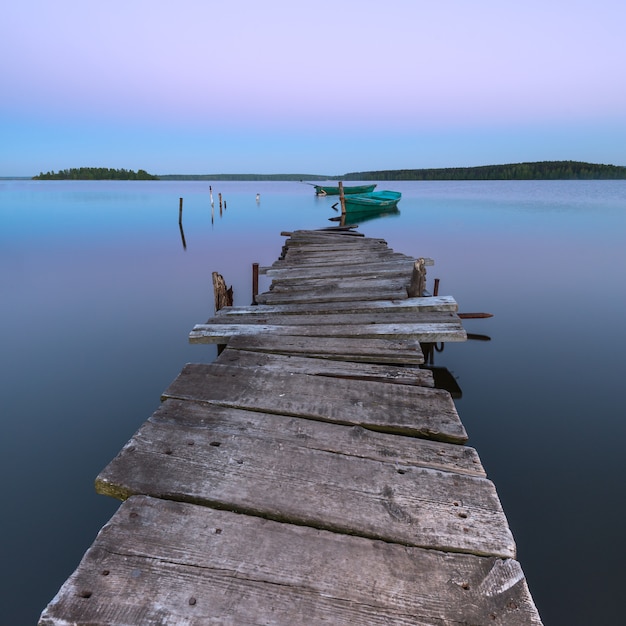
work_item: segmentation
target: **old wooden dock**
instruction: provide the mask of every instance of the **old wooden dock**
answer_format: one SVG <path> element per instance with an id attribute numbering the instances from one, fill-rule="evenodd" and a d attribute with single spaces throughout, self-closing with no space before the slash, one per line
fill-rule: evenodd
<path id="1" fill-rule="evenodd" d="M 160 406 L 96 479 L 96 491 L 124 500 L 117 512 L 103 528 L 77 568 L 41 615 L 40 626 L 83 625 L 320 624 L 541 625 L 516 554 L 515 544 L 493 483 L 487 478 L 476 451 L 465 444 L 468 437 L 449 392 L 434 387 L 432 373 L 422 368 L 421 342 L 461 341 L 466 338 L 453 297 L 423 297 L 425 262 L 394 252 L 382 240 L 364 237 L 350 229 L 289 232 L 280 259 L 262 271 L 272 278 L 271 289 L 256 296 L 256 306 L 225 308 L 190 332 L 191 342 L 225 344 L 214 364 L 188 364 L 163 394 Z"/>

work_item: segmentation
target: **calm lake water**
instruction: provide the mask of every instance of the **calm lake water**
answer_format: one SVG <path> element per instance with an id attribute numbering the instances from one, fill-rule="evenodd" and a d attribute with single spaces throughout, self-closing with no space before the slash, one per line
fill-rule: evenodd
<path id="1" fill-rule="evenodd" d="M 233 287 L 237 306 L 251 303 L 251 263 L 271 264 L 281 252 L 281 231 L 328 226 L 334 199 L 314 197 L 312 186 L 298 183 L 212 182 L 215 210 L 211 210 L 208 182 L 68 182 L 0 181 L 0 392 L 2 397 L 0 467 L 4 479 L 2 527 L 2 622 L 14 626 L 33 624 L 119 504 L 94 492 L 93 479 L 158 406 L 160 395 L 187 362 L 211 362 L 215 347 L 187 345 L 188 330 L 213 314 L 212 271 L 219 271 Z M 359 230 L 369 236 L 382 237 L 398 252 L 436 259 L 427 279 L 440 278 L 440 294 L 453 294 L 463 312 L 493 312 L 494 318 L 464 321 L 468 332 L 490 336 L 490 340 L 447 345 L 434 361 L 452 371 L 464 393 L 456 404 L 467 431 L 498 491 L 518 546 L 518 555 L 545 626 L 623 623 L 625 476 L 626 414 L 622 392 L 626 370 L 626 281 L 626 181 L 516 181 L 512 182 L 403 182 L 378 185 L 403 192 L 399 215 L 364 222 Z M 184 197 L 184 249 L 178 225 L 178 198 Z M 219 215 L 218 193 L 222 194 L 227 206 Z M 270 284 L 262 275 L 261 291 Z"/>

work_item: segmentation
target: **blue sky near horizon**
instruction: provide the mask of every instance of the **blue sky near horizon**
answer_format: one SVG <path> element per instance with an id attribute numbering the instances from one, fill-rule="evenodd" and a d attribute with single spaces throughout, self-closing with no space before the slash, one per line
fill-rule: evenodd
<path id="1" fill-rule="evenodd" d="M 575 160 L 626 165 L 626 81 L 624 77 L 626 5 L 622 0 L 528 0 L 521 4 L 490 0 L 445 0 L 435 3 L 418 0 L 318 0 L 313 6 L 286 0 L 233 0 L 224 4 L 209 1 L 115 0 L 96 5 L 76 0 L 24 0 L 4 8 L 0 26 L 0 176 L 29 176 L 44 171 L 83 166 L 145 169 L 152 173 L 308 173 L 337 174 L 363 170 L 463 166 L 543 160 Z"/>

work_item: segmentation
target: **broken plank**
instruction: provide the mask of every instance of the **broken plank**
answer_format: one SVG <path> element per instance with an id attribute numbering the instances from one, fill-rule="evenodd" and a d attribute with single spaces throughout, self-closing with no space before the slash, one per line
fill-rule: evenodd
<path id="1" fill-rule="evenodd" d="M 267 371 L 285 372 L 284 371 L 351 379 L 368 380 L 434 387 L 434 379 L 431 371 L 417 367 L 396 367 L 384 365 L 325 360 L 312 358 L 255 352 L 248 350 L 239 350 L 228 347 L 218 357 L 215 362 L 221 365 L 235 365 L 239 367 L 262 367 Z"/>
<path id="2" fill-rule="evenodd" d="M 163 394 L 162 399 L 173 398 L 211 403 L 236 408 L 261 411 L 351 425 L 358 425 L 378 431 L 402 434 L 455 443 L 466 443 L 467 435 L 449 393 L 442 390 L 416 386 L 398 385 L 374 381 L 346 380 L 338 381 L 328 377 L 287 372 L 279 373 L 265 371 L 261 368 L 242 368 L 214 364 L 187 364 Z"/>
<path id="3" fill-rule="evenodd" d="M 492 624 L 496 626 L 542 626 L 520 566 L 516 560 L 445 553 L 338 534 L 182 503 L 167 502 L 137 495 L 122 505 L 88 550 L 83 560 L 42 614 L 40 626 L 150 624 L 197 626 L 204 624 L 272 624 L 276 626 L 350 626 L 354 624 L 412 626 L 471 624 Z"/>
<path id="4" fill-rule="evenodd" d="M 187 446 L 199 436 L 205 443 L 235 439 L 244 432 L 248 438 L 273 440 L 278 445 L 299 446 L 341 455 L 391 463 L 400 468 L 404 466 L 421 467 L 482 477 L 487 476 L 476 451 L 468 446 L 372 431 L 359 426 L 348 426 L 256 411 L 251 411 L 184 400 L 166 399 L 148 420 L 152 422 L 196 428 L 195 434 L 191 431 Z"/>

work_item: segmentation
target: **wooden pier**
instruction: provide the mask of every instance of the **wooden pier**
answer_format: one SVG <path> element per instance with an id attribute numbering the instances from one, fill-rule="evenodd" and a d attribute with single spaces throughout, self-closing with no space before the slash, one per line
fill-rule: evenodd
<path id="1" fill-rule="evenodd" d="M 453 297 L 424 296 L 426 262 L 393 252 L 381 239 L 367 238 L 350 229 L 289 232 L 280 259 L 260 272 L 272 277 L 271 289 L 255 296 L 256 306 L 224 308 L 191 331 L 190 342 L 225 345 L 213 364 L 188 364 L 165 391 L 159 407 L 96 479 L 96 491 L 124 500 L 118 511 L 100 532 L 76 570 L 42 613 L 39 625 L 280 625 L 541 625 L 516 554 L 515 544 L 494 486 L 486 476 L 476 450 L 466 445 L 467 435 L 449 392 L 435 388 L 431 372 L 418 366 L 425 361 L 419 344 L 466 339 Z"/>

